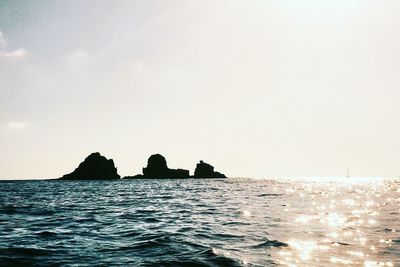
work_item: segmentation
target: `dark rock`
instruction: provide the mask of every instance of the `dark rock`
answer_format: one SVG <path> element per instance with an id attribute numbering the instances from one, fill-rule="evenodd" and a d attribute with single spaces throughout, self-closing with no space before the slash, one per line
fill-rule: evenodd
<path id="1" fill-rule="evenodd" d="M 160 178 L 162 177 L 169 176 L 168 173 L 168 169 L 166 160 L 166 158 L 159 154 L 155 154 L 150 156 L 148 160 L 147 167 L 143 168 L 143 175 L 146 177 L 156 177 Z"/>
<path id="2" fill-rule="evenodd" d="M 79 165 L 72 173 L 65 175 L 59 179 L 70 180 L 100 180 L 119 179 L 120 177 L 117 172 L 117 168 L 114 166 L 114 162 L 112 159 L 108 159 L 96 152 L 91 154 L 81 163 Z"/>
<path id="3" fill-rule="evenodd" d="M 143 178 L 189 178 L 190 176 L 189 172 L 188 170 L 180 169 L 169 169 L 167 165 L 166 158 L 159 154 L 157 154 L 149 156 L 147 167 L 143 168 Z"/>
<path id="4" fill-rule="evenodd" d="M 181 169 L 169 169 L 169 176 L 172 178 L 190 178 L 190 175 L 189 170 Z"/>
<path id="5" fill-rule="evenodd" d="M 136 174 L 138 175 L 130 176 L 126 176 L 122 178 L 124 179 L 142 179 L 145 177 L 141 174 Z"/>
<path id="6" fill-rule="evenodd" d="M 204 162 L 201 159 L 200 163 L 197 164 L 196 167 L 193 178 L 225 178 L 227 177 L 223 174 L 219 172 L 214 171 L 214 167 L 213 166 L 209 164 Z"/>

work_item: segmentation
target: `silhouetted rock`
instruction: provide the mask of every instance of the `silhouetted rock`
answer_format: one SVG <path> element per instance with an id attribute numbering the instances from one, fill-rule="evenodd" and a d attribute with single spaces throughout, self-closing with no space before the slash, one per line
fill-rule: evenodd
<path id="1" fill-rule="evenodd" d="M 147 167 L 143 168 L 143 175 L 146 177 L 157 177 L 159 178 L 169 176 L 168 174 L 168 170 L 167 163 L 165 157 L 159 154 L 154 154 L 156 155 L 151 155 L 148 160 Z"/>
<path id="2" fill-rule="evenodd" d="M 81 163 L 79 165 L 72 173 L 65 175 L 59 179 L 70 180 L 100 180 L 119 179 L 121 175 L 118 175 L 117 170 L 112 159 L 108 159 L 96 152 L 91 154 Z"/>
<path id="3" fill-rule="evenodd" d="M 190 175 L 189 170 L 181 169 L 169 169 L 169 174 L 171 178 L 190 178 Z"/>
<path id="4" fill-rule="evenodd" d="M 130 176 L 126 176 L 122 178 L 124 179 L 142 179 L 145 177 L 141 174 L 136 174 L 138 175 Z"/>
<path id="5" fill-rule="evenodd" d="M 227 177 L 223 174 L 219 172 L 215 172 L 213 166 L 209 164 L 204 162 L 201 159 L 200 163 L 197 164 L 196 167 L 193 178 L 225 178 Z"/>
<path id="6" fill-rule="evenodd" d="M 167 165 L 166 158 L 159 154 L 157 154 L 149 156 L 147 167 L 143 168 L 143 178 L 189 178 L 190 176 L 189 172 L 188 170 L 180 169 L 169 169 Z"/>

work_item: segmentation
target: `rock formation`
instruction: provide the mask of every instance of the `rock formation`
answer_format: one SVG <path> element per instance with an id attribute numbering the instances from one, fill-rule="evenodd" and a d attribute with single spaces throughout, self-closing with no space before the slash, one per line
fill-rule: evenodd
<path id="1" fill-rule="evenodd" d="M 189 172 L 188 170 L 180 169 L 170 169 L 168 168 L 166 160 L 163 156 L 159 154 L 156 154 L 149 157 L 147 167 L 143 168 L 143 177 L 146 178 L 188 178 L 190 177 Z"/>
<path id="2" fill-rule="evenodd" d="M 97 152 L 91 154 L 82 162 L 79 165 L 72 173 L 65 175 L 59 179 L 68 180 L 100 180 L 119 179 L 120 177 L 117 172 L 117 168 L 114 166 L 114 162 L 112 159 L 108 159 L 101 155 L 101 154 Z"/>
<path id="3" fill-rule="evenodd" d="M 156 155 L 151 155 L 148 160 L 147 167 L 143 168 L 143 175 L 146 177 L 157 177 L 159 178 L 169 176 L 169 173 L 166 160 L 163 156 L 159 154 L 154 154 Z"/>
<path id="4" fill-rule="evenodd" d="M 190 178 L 189 171 L 184 169 L 169 169 L 166 161 L 165 157 L 159 154 L 155 154 L 150 156 L 148 160 L 147 167 L 143 167 L 143 174 L 139 174 L 132 176 L 127 176 L 123 179 L 133 179 L 154 178 L 161 178 L 159 179 L 168 178 Z"/>
<path id="5" fill-rule="evenodd" d="M 193 178 L 225 178 L 227 177 L 223 174 L 219 172 L 214 171 L 214 167 L 213 166 L 209 164 L 204 162 L 201 159 L 200 163 L 197 164 L 196 167 Z"/>
<path id="6" fill-rule="evenodd" d="M 144 174 L 136 174 L 138 175 L 130 176 L 126 176 L 122 178 L 124 179 L 142 179 L 146 178 L 142 175 Z"/>

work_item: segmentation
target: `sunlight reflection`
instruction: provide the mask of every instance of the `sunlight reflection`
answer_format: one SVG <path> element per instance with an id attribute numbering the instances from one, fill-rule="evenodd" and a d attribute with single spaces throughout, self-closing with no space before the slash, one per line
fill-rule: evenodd
<path id="1" fill-rule="evenodd" d="M 245 217 L 250 217 L 252 215 L 250 211 L 246 210 L 243 210 L 242 212 Z"/>
<path id="2" fill-rule="evenodd" d="M 295 190 L 285 190 L 296 196 L 302 200 L 291 207 L 292 219 L 304 233 L 295 238 L 289 237 L 287 241 L 288 247 L 280 248 L 279 256 L 281 264 L 287 266 L 317 266 L 336 265 L 341 266 L 345 265 L 358 266 L 397 266 L 385 254 L 388 248 L 398 246 L 398 236 L 394 242 L 393 234 L 397 233 L 395 227 L 388 222 L 382 221 L 382 215 L 387 214 L 389 207 L 393 206 L 392 212 L 400 213 L 398 206 L 400 202 L 400 198 L 385 194 L 387 189 L 381 180 L 356 183 L 352 180 L 341 183 L 304 183 Z M 400 189 L 397 188 L 390 193 L 400 193 Z"/>
<path id="3" fill-rule="evenodd" d="M 327 224 L 332 227 L 336 227 L 341 226 L 346 222 L 346 218 L 343 215 L 335 213 L 331 213 L 327 216 L 326 220 Z"/>
<path id="4" fill-rule="evenodd" d="M 394 266 L 392 262 L 387 262 L 371 261 L 366 261 L 364 264 L 365 267 L 383 267 L 385 266 L 392 267 Z"/>
<path id="5" fill-rule="evenodd" d="M 332 256 L 330 259 L 330 261 L 331 263 L 340 264 L 346 265 L 353 264 L 353 261 L 339 258 Z"/>
<path id="6" fill-rule="evenodd" d="M 313 240 L 309 241 L 289 240 L 288 243 L 291 248 L 295 249 L 302 260 L 309 260 L 311 256 L 311 253 L 316 250 L 327 250 L 331 249 L 327 246 L 319 245 L 314 241 Z"/>
<path id="7" fill-rule="evenodd" d="M 361 257 L 361 258 L 364 257 L 364 253 L 361 251 L 347 251 L 347 255 L 348 254 L 352 256 Z"/>
<path id="8" fill-rule="evenodd" d="M 305 223 L 304 224 L 309 222 L 312 218 L 311 216 L 303 215 L 299 216 L 295 219 L 295 222 Z"/>

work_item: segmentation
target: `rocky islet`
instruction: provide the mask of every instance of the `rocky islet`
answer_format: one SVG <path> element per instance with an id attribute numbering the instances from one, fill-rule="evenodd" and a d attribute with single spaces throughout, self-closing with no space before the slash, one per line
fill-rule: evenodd
<path id="1" fill-rule="evenodd" d="M 189 170 L 183 169 L 172 169 L 168 167 L 165 157 L 160 154 L 154 154 L 149 157 L 147 164 L 142 170 L 143 173 L 132 176 L 127 176 L 123 179 L 174 179 L 197 178 L 227 178 L 224 174 L 214 171 L 214 167 L 211 165 L 202 161 L 202 160 L 197 164 L 193 175 L 191 177 Z M 121 177 L 118 173 L 114 163 L 113 159 L 108 159 L 100 154 L 98 151 L 87 156 L 84 161 L 80 163 L 78 167 L 72 172 L 61 177 L 60 180 L 111 180 L 120 179 Z"/>

